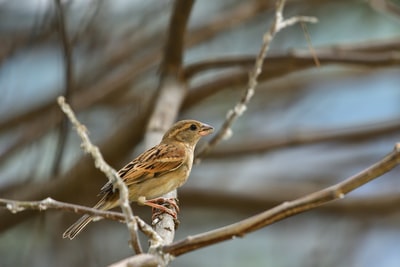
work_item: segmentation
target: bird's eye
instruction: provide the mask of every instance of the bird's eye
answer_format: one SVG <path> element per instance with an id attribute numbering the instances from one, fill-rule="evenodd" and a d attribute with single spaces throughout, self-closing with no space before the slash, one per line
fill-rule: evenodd
<path id="1" fill-rule="evenodd" d="M 191 124 L 190 126 L 190 130 L 194 131 L 197 130 L 197 126 L 195 124 Z"/>

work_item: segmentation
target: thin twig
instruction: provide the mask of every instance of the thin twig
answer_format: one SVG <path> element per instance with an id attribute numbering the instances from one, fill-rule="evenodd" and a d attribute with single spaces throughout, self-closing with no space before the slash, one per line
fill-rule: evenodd
<path id="1" fill-rule="evenodd" d="M 292 201 L 288 201 L 264 212 L 241 221 L 224 227 L 200 234 L 192 236 L 180 241 L 174 243 L 170 245 L 164 246 L 163 251 L 172 255 L 176 256 L 207 246 L 237 237 L 243 237 L 244 235 L 276 222 L 292 216 L 312 209 L 334 200 L 343 198 L 346 194 L 395 168 L 400 162 L 400 143 L 395 145 L 393 151 L 382 159 L 359 173 L 339 183 L 332 186 L 297 199 Z"/>
<path id="2" fill-rule="evenodd" d="M 106 211 L 69 203 L 58 201 L 49 197 L 40 201 L 20 201 L 5 199 L 0 198 L 0 206 L 5 206 L 11 213 L 15 213 L 22 212 L 26 210 L 36 210 L 43 211 L 51 209 L 73 212 L 79 214 L 86 214 L 94 216 L 112 220 L 124 223 L 126 222 L 126 218 L 124 214 L 119 212 L 110 211 Z M 161 237 L 145 222 L 137 216 L 135 216 L 139 229 L 154 242 L 161 244 Z"/>
<path id="3" fill-rule="evenodd" d="M 94 146 L 89 139 L 86 127 L 79 122 L 74 113 L 70 107 L 65 101 L 64 97 L 60 96 L 58 99 L 58 103 L 63 111 L 68 117 L 75 128 L 78 134 L 82 140 L 82 147 L 86 153 L 90 153 L 94 160 L 95 166 L 103 172 L 116 189 L 118 189 L 120 200 L 120 206 L 122 211 L 125 215 L 126 219 L 126 223 L 131 236 L 131 243 L 132 247 L 137 254 L 143 253 L 141 247 L 137 234 L 138 226 L 129 203 L 129 195 L 128 190 L 122 179 L 119 176 L 116 170 L 114 169 L 106 163 L 98 147 Z"/>
<path id="4" fill-rule="evenodd" d="M 73 73 L 73 69 L 72 48 L 69 41 L 68 33 L 66 27 L 66 22 L 64 10 L 60 0 L 55 0 L 55 4 L 56 8 L 58 23 L 58 30 L 61 42 L 62 49 L 63 53 L 64 63 L 64 84 L 65 82 L 64 90 L 64 94 L 67 101 L 70 101 L 70 97 L 72 93 L 73 87 L 73 79 L 74 81 Z M 57 175 L 60 169 L 68 136 L 68 120 L 65 116 L 62 122 L 59 127 L 58 132 L 58 143 L 56 149 L 52 170 L 52 175 Z"/>
<path id="5" fill-rule="evenodd" d="M 80 22 L 80 26 L 79 28 L 73 37 L 71 37 L 71 42 L 72 44 L 76 44 L 82 37 L 86 37 L 90 35 L 92 35 L 91 37 L 91 41 L 96 38 L 93 38 L 94 33 L 96 33 L 96 19 L 98 18 L 102 8 L 104 8 L 104 4 L 105 0 L 99 0 L 97 1 L 93 1 L 90 3 L 90 7 L 88 7 Z"/>
<path id="6" fill-rule="evenodd" d="M 87 214 L 91 215 L 121 222 L 125 222 L 125 215 L 122 213 L 110 211 L 105 211 L 83 206 L 59 201 L 53 199 L 49 197 L 45 199 L 40 201 L 20 201 L 5 199 L 0 198 L 0 206 L 5 206 L 11 213 L 15 213 L 22 212 L 26 210 L 35 210 L 44 211 L 50 209 L 60 210 L 67 211 L 79 214 Z"/>
<path id="7" fill-rule="evenodd" d="M 306 68 L 310 68 L 316 66 L 314 57 L 318 57 L 319 63 L 324 63 L 324 65 L 332 64 L 343 65 L 349 65 L 367 67 L 379 67 L 398 66 L 400 61 L 400 53 L 394 49 L 389 48 L 384 51 L 357 51 L 364 46 L 358 45 L 348 49 L 344 49 L 334 46 L 317 48 L 314 55 L 308 51 L 301 49 L 290 50 L 289 52 L 272 54 L 268 55 L 268 60 L 269 64 L 264 66 L 263 72 L 272 72 L 277 67 L 282 70 L 278 71 L 283 75 Z M 220 69 L 239 68 L 246 70 L 254 63 L 254 56 L 244 56 L 217 57 L 212 59 L 208 59 L 187 65 L 184 71 L 184 75 L 186 79 L 192 79 L 196 76 L 204 72 Z M 371 45 L 371 49 L 375 48 Z M 380 48 L 384 49 L 384 45 Z"/>
<path id="8" fill-rule="evenodd" d="M 232 134 L 231 127 L 235 120 L 245 112 L 248 104 L 255 92 L 258 82 L 258 78 L 262 71 L 265 56 L 275 35 L 281 30 L 296 23 L 303 22 L 316 23 L 317 19 L 315 17 L 297 16 L 286 19 L 284 19 L 282 14 L 285 3 L 285 0 L 278 0 L 276 4 L 276 10 L 274 19 L 271 26 L 268 31 L 264 34 L 261 48 L 256 58 L 254 67 L 250 74 L 248 85 L 241 98 L 234 108 L 228 111 L 225 121 L 220 129 L 209 142 L 205 144 L 197 154 L 197 159 L 199 159 L 209 152 L 214 146 L 222 140 L 229 138 Z"/>
<path id="9" fill-rule="evenodd" d="M 321 65 L 315 50 L 312 44 L 311 38 L 307 26 L 304 22 L 301 22 L 300 24 L 302 27 L 309 50 L 314 60 L 315 64 L 316 67 L 320 67 Z"/>
<path id="10" fill-rule="evenodd" d="M 214 95 L 223 90 L 235 88 L 239 88 L 248 82 L 248 68 L 254 61 L 254 57 L 248 56 L 241 56 L 237 57 L 224 57 L 206 60 L 186 66 L 185 75 L 186 79 L 191 79 L 203 72 L 212 70 L 225 68 L 230 70 L 218 75 L 213 80 L 208 80 L 196 86 L 192 87 L 182 106 L 183 111 L 193 106 L 210 96 Z M 400 65 L 400 53 L 389 47 L 393 44 L 388 44 L 388 51 L 356 51 L 364 47 L 361 45 L 350 48 L 336 48 L 332 46 L 328 48 L 320 48 L 315 51 L 319 61 L 323 66 L 332 65 L 351 66 L 360 67 L 359 70 L 382 68 Z M 262 72 L 257 81 L 266 81 L 280 77 L 303 70 L 315 67 L 315 62 L 313 56 L 308 51 L 294 50 L 288 53 L 272 55 L 268 55 L 268 64 L 264 65 Z M 381 47 L 371 46 L 371 50 L 380 49 L 384 50 L 384 46 Z M 232 68 L 237 68 L 233 72 Z"/>
<path id="11" fill-rule="evenodd" d="M 222 32 L 232 29 L 241 25 L 248 21 L 253 19 L 262 13 L 274 7 L 273 1 L 248 0 L 246 1 L 240 1 L 235 5 L 230 8 L 225 9 L 218 13 L 218 16 L 214 16 L 209 20 L 202 25 L 193 28 L 188 34 L 187 43 L 186 42 L 187 47 L 191 47 L 205 41 L 210 39 L 216 36 Z"/>

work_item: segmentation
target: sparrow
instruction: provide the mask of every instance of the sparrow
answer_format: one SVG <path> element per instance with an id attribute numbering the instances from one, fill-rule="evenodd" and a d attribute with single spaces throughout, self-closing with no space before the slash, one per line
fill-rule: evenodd
<path id="1" fill-rule="evenodd" d="M 213 127 L 195 120 L 182 120 L 174 124 L 164 135 L 160 143 L 141 154 L 118 171 L 118 174 L 127 186 L 129 193 L 129 201 L 152 207 L 166 212 L 176 218 L 176 212 L 158 203 L 163 200 L 167 201 L 171 200 L 161 198 L 161 196 L 183 185 L 188 179 L 192 167 L 195 147 L 200 138 L 213 133 Z M 113 208 L 119 206 L 119 195 L 118 190 L 114 188 L 111 182 L 107 182 L 100 190 L 99 196 L 102 197 L 93 208 L 103 210 L 108 210 Z M 73 239 L 77 234 L 81 232 L 86 225 L 92 221 L 95 217 L 90 215 L 84 215 L 63 233 L 63 238 Z M 178 211 L 177 205 L 172 203 L 172 206 Z"/>

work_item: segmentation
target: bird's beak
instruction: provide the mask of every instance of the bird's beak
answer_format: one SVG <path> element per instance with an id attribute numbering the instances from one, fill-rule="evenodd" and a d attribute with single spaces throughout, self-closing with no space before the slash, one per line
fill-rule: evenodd
<path id="1" fill-rule="evenodd" d="M 199 132 L 199 133 L 201 136 L 205 136 L 211 134 L 214 130 L 215 129 L 211 126 L 206 124 L 202 124 L 201 128 Z"/>

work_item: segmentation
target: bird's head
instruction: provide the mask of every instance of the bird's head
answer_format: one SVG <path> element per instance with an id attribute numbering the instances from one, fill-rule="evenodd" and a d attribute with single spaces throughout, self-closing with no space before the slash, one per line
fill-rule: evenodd
<path id="1" fill-rule="evenodd" d="M 165 141 L 169 140 L 172 141 L 176 141 L 183 142 L 191 146 L 195 146 L 201 137 L 211 134 L 213 132 L 214 128 L 209 125 L 200 122 L 195 120 L 183 120 L 175 123 L 164 135 L 162 140 Z"/>

